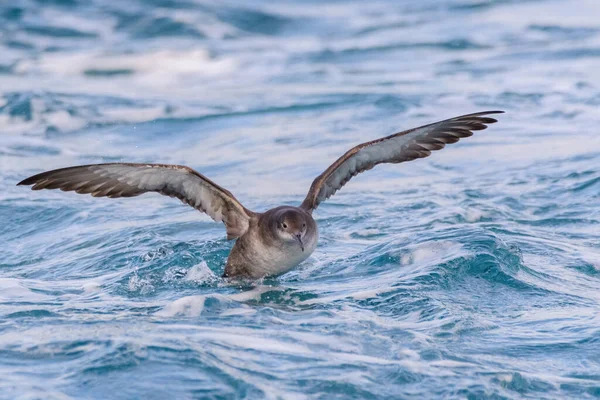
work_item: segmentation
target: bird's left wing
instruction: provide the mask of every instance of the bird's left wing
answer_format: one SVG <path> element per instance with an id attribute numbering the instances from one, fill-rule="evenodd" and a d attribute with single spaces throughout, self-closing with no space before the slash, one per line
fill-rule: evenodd
<path id="1" fill-rule="evenodd" d="M 156 192 L 167 196 L 174 197 L 202 212 L 207 213 L 214 221 L 222 221 L 226 227 L 228 239 L 238 238 L 248 230 L 250 220 L 254 212 L 247 209 L 228 191 L 189 167 L 178 165 L 119 163 L 109 163 L 78 166 L 65 168 L 44 172 L 30 177 L 22 181 L 17 185 L 33 185 L 32 190 L 49 189 L 60 189 L 64 191 L 74 191 L 81 194 L 90 194 L 95 197 L 106 197 L 113 198 L 137 196 L 149 192 Z"/>
<path id="2" fill-rule="evenodd" d="M 310 212 L 317 208 L 320 203 L 330 197 L 354 176 L 382 163 L 399 163 L 429 156 L 432 151 L 443 149 L 446 144 L 456 143 L 461 138 L 472 136 L 474 131 L 486 129 L 487 125 L 498 121 L 485 115 L 501 113 L 504 111 L 487 111 L 457 117 L 405 131 L 359 145 L 348 151 L 314 180 L 301 207 Z"/>

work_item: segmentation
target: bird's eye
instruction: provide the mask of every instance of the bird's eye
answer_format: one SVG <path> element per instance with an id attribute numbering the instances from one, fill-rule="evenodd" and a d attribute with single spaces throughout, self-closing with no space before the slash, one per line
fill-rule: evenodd
<path id="1" fill-rule="evenodd" d="M 286 229 L 287 228 L 287 224 L 286 223 L 282 223 L 283 228 Z"/>

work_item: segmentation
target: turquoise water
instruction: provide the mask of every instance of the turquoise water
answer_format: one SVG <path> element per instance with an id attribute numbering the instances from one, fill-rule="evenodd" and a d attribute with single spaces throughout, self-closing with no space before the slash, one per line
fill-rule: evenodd
<path id="1" fill-rule="evenodd" d="M 598 0 L 551 1 L 481 0 L 252 2 L 27 0 L 0 3 L 0 397 L 5 399 L 322 398 L 397 398 L 544 399 L 600 397 L 600 25 Z M 491 109 L 505 109 L 499 123 L 422 161 L 379 167 L 357 177 L 315 212 L 322 239 L 315 253 L 297 269 L 279 278 L 235 286 L 220 280 L 229 248 L 222 225 L 178 202 L 155 194 L 119 201 L 52 191 L 34 192 L 14 184 L 33 173 L 69 165 L 116 161 L 188 164 L 233 192 L 250 209 L 261 211 L 279 204 L 300 204 L 313 178 L 353 144 L 456 115 Z"/>

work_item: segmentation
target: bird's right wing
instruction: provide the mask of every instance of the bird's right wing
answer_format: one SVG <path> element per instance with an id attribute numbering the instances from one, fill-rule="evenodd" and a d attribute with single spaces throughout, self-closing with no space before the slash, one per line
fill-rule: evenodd
<path id="1" fill-rule="evenodd" d="M 49 189 L 60 189 L 64 191 L 73 191 L 83 194 L 90 194 L 95 197 L 108 197 L 112 198 L 137 196 L 147 192 L 155 192 L 176 198 L 202 212 L 207 213 L 214 221 L 222 221 L 226 227 L 228 239 L 238 238 L 248 230 L 250 218 L 255 214 L 246 208 L 228 191 L 189 167 L 176 165 L 154 164 L 108 163 L 70 167 L 44 172 L 30 177 L 22 181 L 17 185 L 33 185 L 32 190 Z"/>

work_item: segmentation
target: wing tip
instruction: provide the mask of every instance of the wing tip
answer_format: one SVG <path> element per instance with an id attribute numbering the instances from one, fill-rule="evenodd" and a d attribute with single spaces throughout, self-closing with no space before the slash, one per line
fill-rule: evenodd
<path id="1" fill-rule="evenodd" d="M 478 112 L 471 114 L 467 114 L 463 116 L 462 116 L 458 118 L 467 117 L 476 117 L 488 115 L 493 114 L 502 114 L 506 112 L 502 110 L 491 110 L 489 111 L 484 111 Z"/>
<path id="2" fill-rule="evenodd" d="M 57 171 L 46 171 L 28 177 L 19 182 L 16 186 L 28 186 L 35 185 L 40 182 L 47 178 L 52 173 Z"/>
<path id="3" fill-rule="evenodd" d="M 487 128 L 487 125 L 496 123 L 498 120 L 490 117 L 486 117 L 487 115 L 498 114 L 502 114 L 506 112 L 499 110 L 491 110 L 489 111 L 485 111 L 468 114 L 453 118 L 453 120 L 460 121 L 464 121 L 473 120 L 478 122 L 484 126 L 478 129 L 470 129 L 473 130 L 482 130 Z M 446 122 L 445 120 L 441 122 Z"/>
<path id="4" fill-rule="evenodd" d="M 35 184 L 36 182 L 35 176 L 34 176 L 24 179 L 15 185 L 18 186 L 29 186 Z"/>
<path id="5" fill-rule="evenodd" d="M 487 111 L 479 113 L 477 113 L 477 116 L 481 116 L 497 114 L 501 114 L 505 113 L 505 111 L 499 110 L 494 110 L 492 111 Z M 487 120 L 490 121 L 486 123 L 493 123 L 498 122 L 496 119 L 492 118 L 487 118 Z"/>

